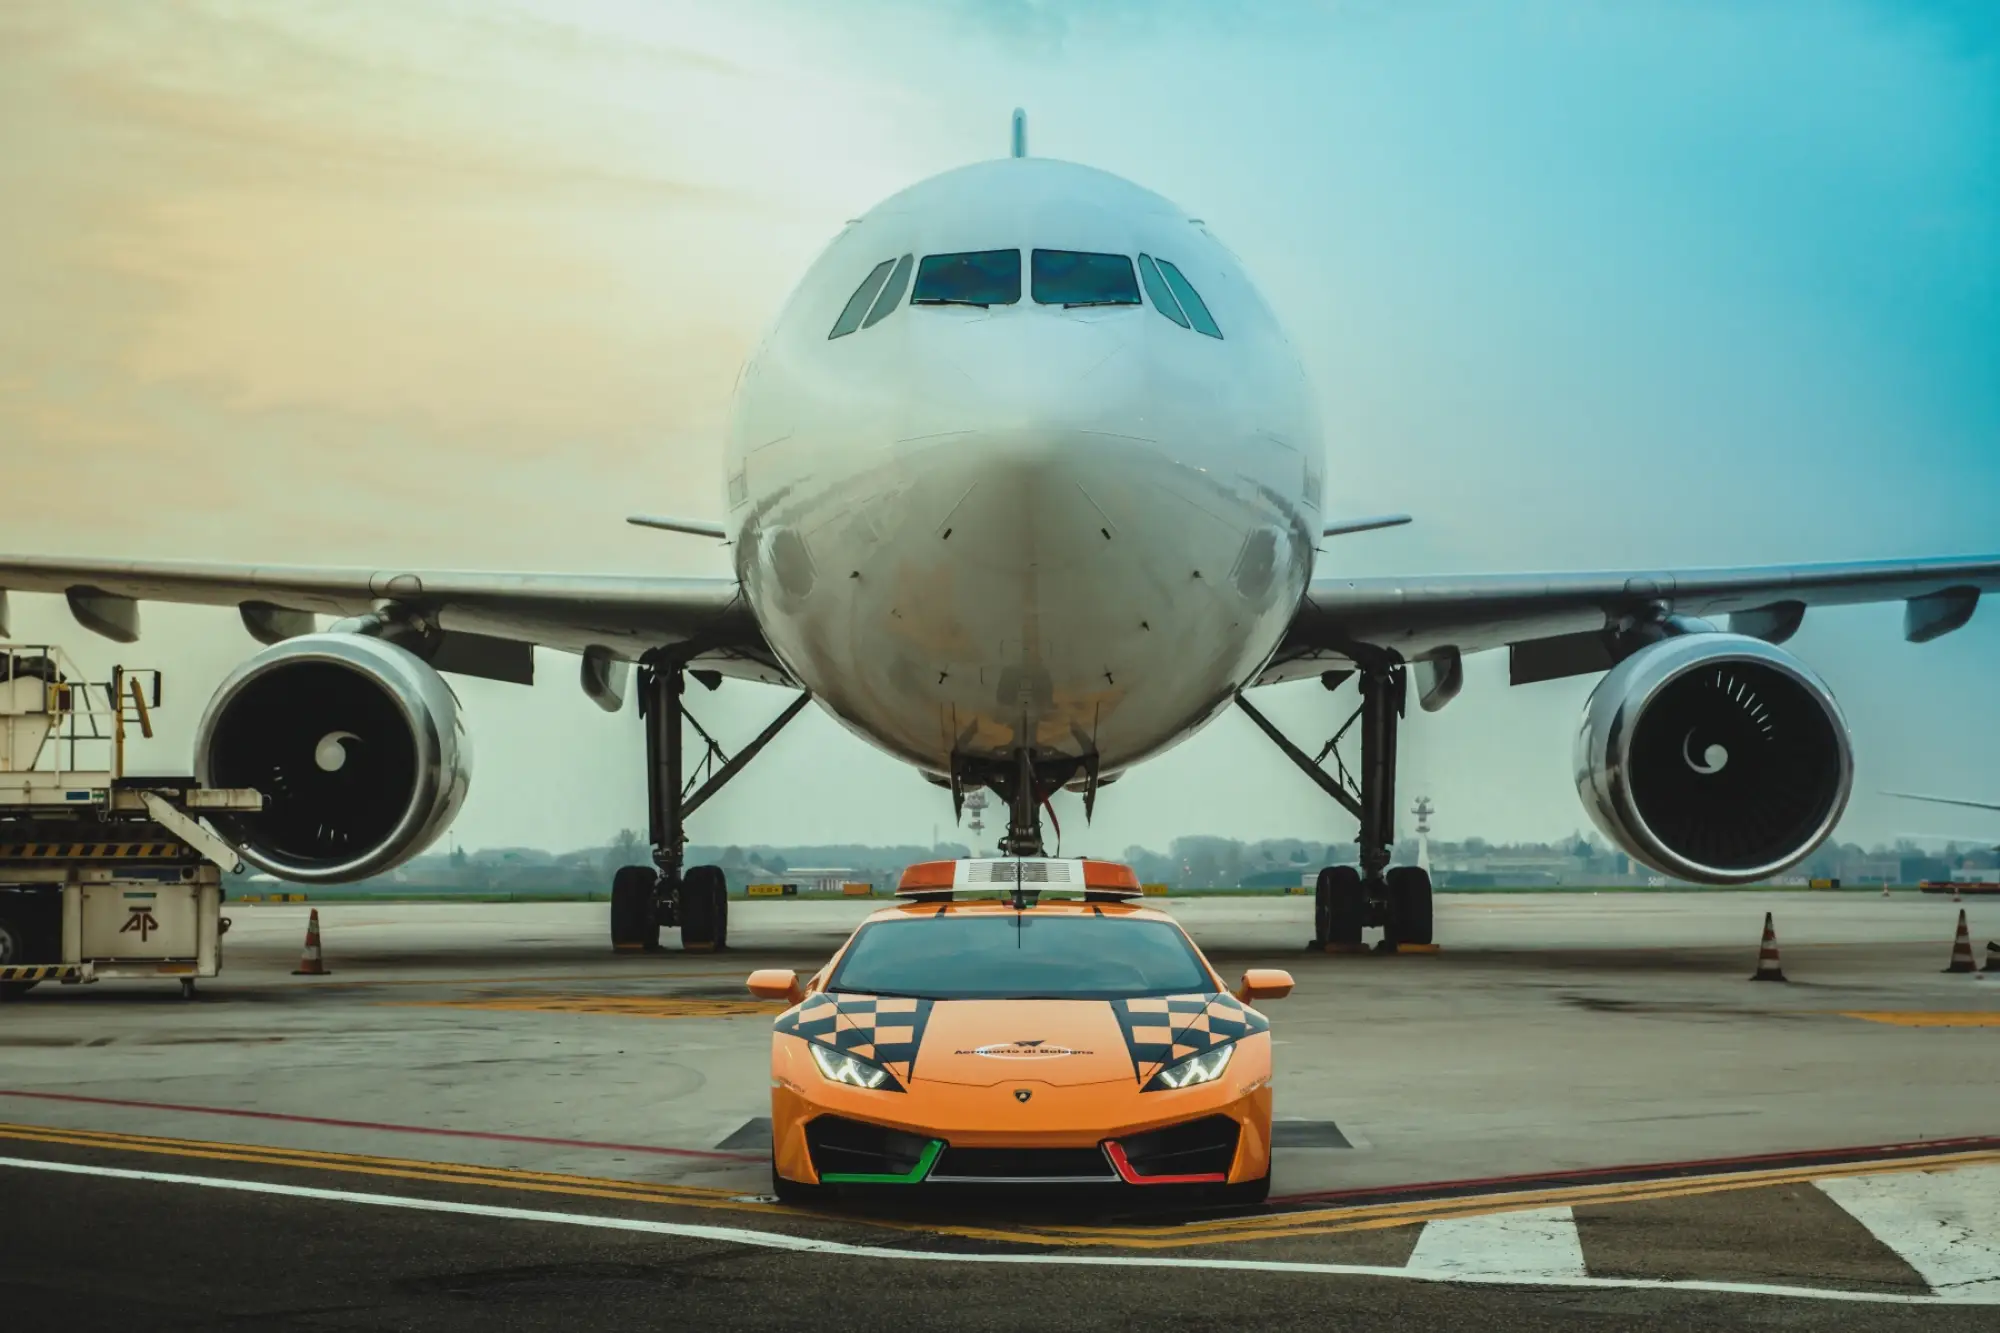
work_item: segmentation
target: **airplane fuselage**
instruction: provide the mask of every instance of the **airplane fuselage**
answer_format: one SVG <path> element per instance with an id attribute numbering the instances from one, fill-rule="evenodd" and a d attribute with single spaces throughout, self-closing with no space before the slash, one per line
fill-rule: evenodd
<path id="1" fill-rule="evenodd" d="M 746 365 L 737 389 L 725 476 L 737 572 L 774 652 L 826 709 L 869 740 L 937 775 L 960 757 L 1094 756 L 1106 775 L 1171 745 L 1210 719 L 1271 655 L 1305 590 L 1319 530 L 1324 451 L 1308 385 L 1294 349 L 1233 255 L 1167 200 L 1101 171 L 1045 159 L 1006 159 L 951 171 L 899 193 L 847 227 L 811 267 Z M 1016 297 L 1006 300 L 1007 251 L 1016 252 Z"/>

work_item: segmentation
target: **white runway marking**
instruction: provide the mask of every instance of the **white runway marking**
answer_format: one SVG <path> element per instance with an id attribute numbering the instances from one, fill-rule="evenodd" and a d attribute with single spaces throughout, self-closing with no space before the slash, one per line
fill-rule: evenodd
<path id="1" fill-rule="evenodd" d="M 0 1156 L 0 1167 L 62 1174 L 188 1186 L 390 1208 L 683 1237 L 836 1257 L 908 1262 L 1242 1271 L 1367 1277 L 1500 1286 L 1689 1291 L 1897 1305 L 2000 1305 L 2000 1293 L 1983 1291 L 1955 1296 L 1926 1296 L 1714 1281 L 1576 1277 L 1534 1277 L 1457 1273 L 1398 1267 L 1230 1259 L 1170 1258 L 1145 1255 L 1051 1254 L 985 1254 L 876 1247 L 752 1229 L 558 1212 L 200 1176 Z"/>
<path id="2" fill-rule="evenodd" d="M 1553 1277 L 1585 1277 L 1586 1271 L 1580 1240 L 1570 1207 L 1563 1206 L 1426 1222 L 1408 1264 L 1409 1268 L 1474 1276 Z"/>
<path id="3" fill-rule="evenodd" d="M 1934 1290 L 1943 1295 L 1978 1295 L 1985 1300 L 2000 1301 L 2000 1167 L 1985 1166 L 1944 1171 L 1849 1177 L 1819 1181 L 1817 1186 L 1920 1274 Z"/>

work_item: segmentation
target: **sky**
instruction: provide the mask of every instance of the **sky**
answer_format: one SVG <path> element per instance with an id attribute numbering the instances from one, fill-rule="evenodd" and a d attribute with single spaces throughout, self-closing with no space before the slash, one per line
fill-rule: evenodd
<path id="1" fill-rule="evenodd" d="M 725 574 L 725 552 L 698 539 L 626 527 L 627 512 L 722 515 L 720 440 L 738 367 L 792 284 L 844 221 L 918 178 L 1006 151 L 1011 108 L 1027 108 L 1031 151 L 1111 169 L 1173 198 L 1237 251 L 1287 325 L 1317 387 L 1328 434 L 1328 513 L 1413 512 L 1413 526 L 1330 543 L 1321 568 L 1367 574 L 1680 566 L 2000 551 L 2000 22 L 1989 5 L 1764 0 L 1760 3 L 1055 3 L 1042 0 L 563 0 L 160 5 L 11 0 L 0 21 L 0 549 L 20 552 L 462 568 Z M 2000 614 L 1923 648 L 1903 644 L 1895 605 L 1814 613 L 1790 645 L 1835 688 L 1853 731 L 1860 773 L 1841 839 L 2000 834 L 2000 817 L 1914 807 L 1878 794 L 1893 787 L 1999 799 Z M 543 652 L 534 688 L 463 681 L 478 766 L 455 836 L 466 845 L 583 846 L 645 820 L 637 717 L 604 715 L 575 688 L 574 661 Z M 1555 838 L 1587 825 L 1567 770 L 1589 678 L 1508 689 L 1503 655 L 1469 659 L 1461 698 L 1405 727 L 1401 792 L 1432 796 L 1437 837 Z M 1072 851 L 1162 845 L 1181 833 L 1352 839 L 1353 827 L 1242 718 L 1231 714 L 1104 792 L 1089 830 L 1075 797 L 1057 800 Z M 947 796 L 810 709 L 689 830 L 700 843 L 927 842 L 952 827 Z M 52 598 L 13 596 L 15 637 L 63 642 L 94 671 L 118 661 L 167 669 L 171 704 L 139 765 L 183 772 L 201 699 L 254 645 L 230 611 L 150 606 L 139 646 L 91 639 Z M 1266 709 L 1314 750 L 1351 706 L 1308 683 L 1264 692 Z M 700 702 L 725 745 L 749 738 L 785 695 L 734 683 Z"/>

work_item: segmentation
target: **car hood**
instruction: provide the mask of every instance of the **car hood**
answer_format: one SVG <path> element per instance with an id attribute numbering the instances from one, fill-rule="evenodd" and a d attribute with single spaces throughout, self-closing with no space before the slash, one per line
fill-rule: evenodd
<path id="1" fill-rule="evenodd" d="M 912 1077 L 919 1081 L 985 1086 L 1026 1079 L 1057 1086 L 1132 1080 L 1134 1069 L 1112 1002 L 1059 1000 L 939 1001 L 934 1008 Z"/>
<path id="2" fill-rule="evenodd" d="M 1026 1079 L 1058 1087 L 1131 1080 L 1142 1086 L 1163 1066 L 1241 1037 L 1268 1030 L 1268 1021 L 1226 993 L 1217 992 L 1111 1000 L 938 1000 L 823 992 L 812 995 L 778 1018 L 775 1030 L 839 1049 L 884 1066 L 904 1086 L 916 1081 L 981 1086 Z"/>

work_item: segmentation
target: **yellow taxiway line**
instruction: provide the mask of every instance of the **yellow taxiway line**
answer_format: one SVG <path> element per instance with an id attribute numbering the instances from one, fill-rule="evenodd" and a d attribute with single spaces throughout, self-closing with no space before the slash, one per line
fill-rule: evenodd
<path id="1" fill-rule="evenodd" d="M 2000 1164 L 2000 1151 L 1980 1151 L 1809 1167 L 1306 1210 L 1152 1227 L 988 1227 L 821 1213 L 753 1200 L 727 1190 L 454 1163 L 20 1124 L 0 1124 L 0 1139 L 165 1156 L 343 1173 L 421 1182 L 785 1216 L 1018 1245 L 1152 1250 L 1308 1237 L 1563 1205 L 1612 1204 L 1723 1192 L 1849 1176 Z"/>

